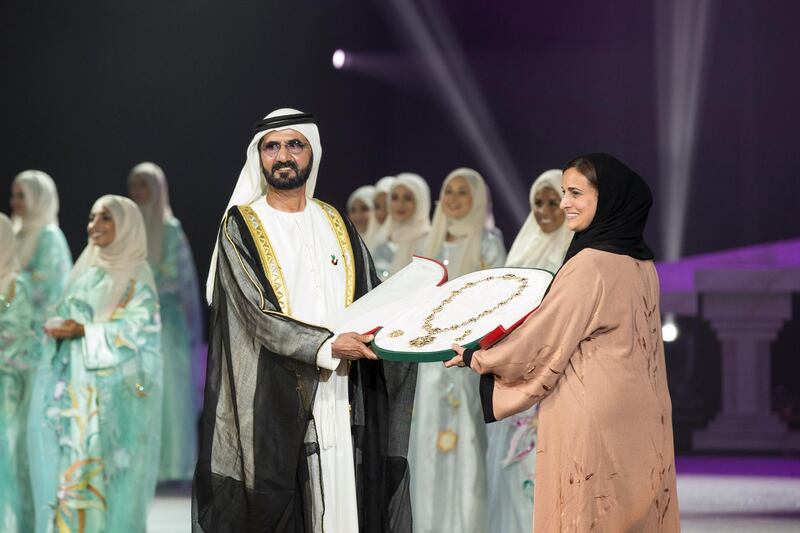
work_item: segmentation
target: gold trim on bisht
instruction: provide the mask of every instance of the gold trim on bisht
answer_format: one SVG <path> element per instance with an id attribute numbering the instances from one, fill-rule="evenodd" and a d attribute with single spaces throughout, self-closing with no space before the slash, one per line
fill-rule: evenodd
<path id="1" fill-rule="evenodd" d="M 281 311 L 287 315 L 291 315 L 291 311 L 287 289 L 283 274 L 276 254 L 261 221 L 254 210 L 249 206 L 241 206 L 237 206 L 249 230 L 254 239 L 262 266 L 278 301 Z"/>
<path id="2" fill-rule="evenodd" d="M 346 307 L 352 304 L 355 298 L 355 268 L 351 242 L 344 221 L 338 211 L 330 205 L 318 199 L 313 199 L 322 209 L 326 216 L 337 239 L 345 264 L 346 281 L 345 304 Z"/>

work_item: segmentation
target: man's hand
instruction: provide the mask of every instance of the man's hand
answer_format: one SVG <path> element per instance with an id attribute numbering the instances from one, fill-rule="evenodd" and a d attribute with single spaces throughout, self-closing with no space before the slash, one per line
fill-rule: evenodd
<path id="1" fill-rule="evenodd" d="M 363 335 L 353 332 L 339 334 L 331 346 L 332 357 L 345 360 L 352 360 L 365 359 L 378 360 L 377 356 L 366 344 L 372 341 L 374 337 L 373 335 Z"/>
<path id="2" fill-rule="evenodd" d="M 463 356 L 465 349 L 458 344 L 454 344 L 450 347 L 456 352 L 456 356 L 449 360 L 444 362 L 445 367 L 450 368 L 455 366 L 464 368 L 465 364 L 463 360 Z"/>
<path id="3" fill-rule="evenodd" d="M 62 322 L 60 326 L 52 328 L 45 328 L 45 333 L 50 336 L 57 339 L 68 339 L 82 337 L 85 335 L 84 326 L 70 319 L 67 319 Z"/>

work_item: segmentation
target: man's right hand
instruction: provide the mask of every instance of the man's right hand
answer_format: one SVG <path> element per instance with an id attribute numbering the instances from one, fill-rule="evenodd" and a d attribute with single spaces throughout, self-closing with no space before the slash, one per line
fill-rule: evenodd
<path id="1" fill-rule="evenodd" d="M 352 360 L 365 359 L 378 360 L 377 356 L 366 344 L 370 342 L 374 339 L 374 335 L 363 335 L 353 332 L 349 332 L 338 335 L 331 346 L 332 357 L 345 360 Z"/>

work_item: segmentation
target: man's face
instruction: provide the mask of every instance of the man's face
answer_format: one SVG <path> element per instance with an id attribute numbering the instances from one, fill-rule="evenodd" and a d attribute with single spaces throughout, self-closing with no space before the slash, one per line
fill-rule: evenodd
<path id="1" fill-rule="evenodd" d="M 306 137 L 298 131 L 291 129 L 268 132 L 260 141 L 259 147 L 262 169 L 268 184 L 275 189 L 287 190 L 295 189 L 304 185 L 310 176 L 313 158 L 311 146 Z"/>

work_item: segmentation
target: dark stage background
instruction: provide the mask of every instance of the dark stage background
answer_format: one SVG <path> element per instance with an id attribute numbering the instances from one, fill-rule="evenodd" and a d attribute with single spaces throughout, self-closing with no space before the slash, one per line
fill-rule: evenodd
<path id="1" fill-rule="evenodd" d="M 85 244 L 85 219 L 94 200 L 103 193 L 125 193 L 127 171 L 142 159 L 158 162 L 168 175 L 172 205 L 191 241 L 201 278 L 205 279 L 217 226 L 242 165 L 253 123 L 273 109 L 289 106 L 313 113 L 318 118 L 324 150 L 317 196 L 341 207 L 352 189 L 388 174 L 414 170 L 429 180 L 434 196 L 447 172 L 461 165 L 484 168 L 417 63 L 388 3 L 377 0 L 320 0 L 225 2 L 208 0 L 115 2 L 93 0 L 77 2 L 4 2 L 0 5 L 3 143 L 0 152 L 0 201 L 7 212 L 10 181 L 21 169 L 38 168 L 52 174 L 60 189 L 62 226 L 76 256 Z M 540 171 L 559 166 L 578 153 L 600 150 L 613 152 L 647 178 L 657 198 L 646 235 L 657 254 L 664 254 L 658 212 L 664 208 L 658 172 L 654 2 L 637 0 L 537 2 L 443 0 L 439 5 L 451 24 L 500 132 L 497 142 L 506 147 L 520 176 L 520 202 L 527 203 L 527 188 Z M 688 255 L 799 236 L 800 228 L 794 199 L 800 195 L 800 124 L 797 101 L 800 90 L 798 62 L 800 3 L 790 0 L 753 1 L 727 0 L 712 6 L 683 253 Z M 331 53 L 337 48 L 387 57 L 380 75 L 331 68 Z M 509 246 L 519 227 L 495 191 L 495 216 Z M 797 363 L 780 363 L 798 350 L 791 340 L 775 365 L 797 376 Z M 712 385 L 703 408 L 713 412 L 719 395 Z M 718 365 L 711 356 L 707 363 L 711 383 L 719 380 Z M 719 352 L 712 337 L 708 353 Z M 708 337 L 701 323 L 696 336 Z"/>

